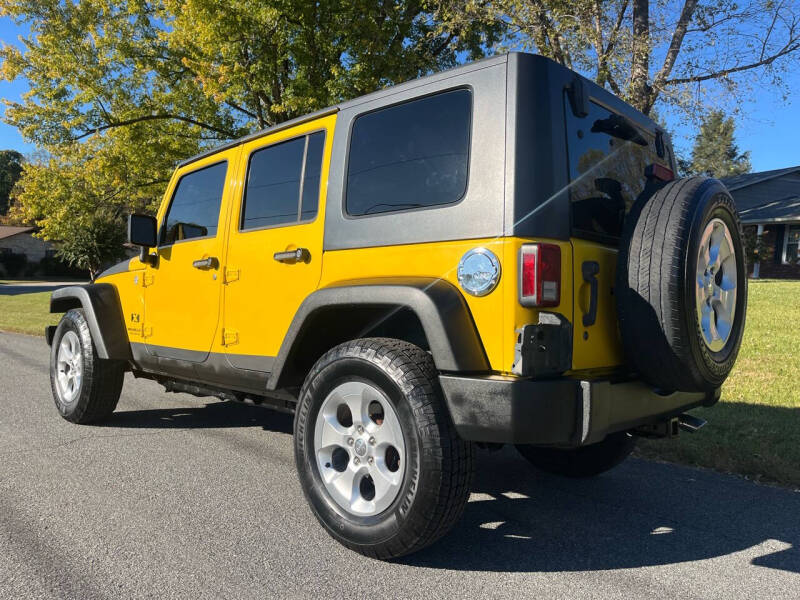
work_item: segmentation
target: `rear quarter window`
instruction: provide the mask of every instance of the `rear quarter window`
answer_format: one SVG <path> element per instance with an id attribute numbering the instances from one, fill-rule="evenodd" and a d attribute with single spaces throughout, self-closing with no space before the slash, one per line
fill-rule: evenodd
<path id="1" fill-rule="evenodd" d="M 466 89 L 457 89 L 374 111 L 356 118 L 352 129 L 347 168 L 346 213 L 352 216 L 359 216 L 452 204 L 462 199 L 467 189 L 472 104 L 471 92 Z"/>
<path id="2" fill-rule="evenodd" d="M 575 117 L 565 97 L 565 105 L 568 152 L 572 230 L 574 236 L 600 240 L 613 243 L 619 240 L 626 215 L 646 184 L 645 169 L 651 164 L 660 164 L 672 169 L 668 147 L 662 149 L 663 156 L 659 156 L 654 133 L 636 127 L 634 132 L 620 133 L 619 128 L 614 127 L 614 120 L 619 118 L 614 112 L 592 101 L 588 116 L 581 118 Z M 632 133 L 635 139 L 623 139 Z"/>

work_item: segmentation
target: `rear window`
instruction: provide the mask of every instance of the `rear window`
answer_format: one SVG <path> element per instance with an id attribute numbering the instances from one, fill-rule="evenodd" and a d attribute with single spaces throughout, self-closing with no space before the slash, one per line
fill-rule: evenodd
<path id="1" fill-rule="evenodd" d="M 646 183 L 645 168 L 651 164 L 660 164 L 672 169 L 668 148 L 662 144 L 660 157 L 657 150 L 655 135 L 637 127 L 595 102 L 591 102 L 588 116 L 581 118 L 575 117 L 565 97 L 565 106 L 569 165 L 572 230 L 574 236 L 615 243 L 621 235 L 624 218 L 638 196 L 644 189 Z"/>
<path id="2" fill-rule="evenodd" d="M 436 206 L 456 203 L 464 196 L 467 185 L 471 116 L 471 91 L 459 89 L 385 108 L 360 116 L 354 121 L 349 151 L 347 175 L 346 212 L 352 216 L 358 216 Z"/>

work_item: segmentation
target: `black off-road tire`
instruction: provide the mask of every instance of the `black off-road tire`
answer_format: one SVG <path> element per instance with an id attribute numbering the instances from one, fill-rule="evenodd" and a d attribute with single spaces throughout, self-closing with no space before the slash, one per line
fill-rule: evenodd
<path id="1" fill-rule="evenodd" d="M 435 367 L 429 353 L 407 342 L 385 338 L 367 338 L 346 342 L 332 349 L 319 359 L 309 373 L 301 390 L 294 423 L 295 458 L 302 489 L 314 514 L 331 536 L 347 547 L 366 556 L 384 560 L 399 557 L 422 549 L 446 534 L 461 517 L 469 495 L 474 473 L 474 447 L 457 436 L 444 403 Z M 314 450 L 314 433 L 317 416 L 330 392 L 343 383 L 355 380 L 365 382 L 382 392 L 395 410 L 405 438 L 405 469 L 400 489 L 394 501 L 382 512 L 369 516 L 356 515 L 336 503 L 322 481 Z"/>
<path id="2" fill-rule="evenodd" d="M 117 406 L 124 380 L 125 365 L 123 361 L 105 360 L 98 358 L 86 318 L 82 309 L 74 309 L 67 312 L 62 318 L 53 337 L 50 356 L 50 374 L 51 388 L 55 404 L 63 418 L 73 423 L 84 424 L 101 422 L 109 417 Z M 64 400 L 57 381 L 59 348 L 64 337 L 69 331 L 77 335 L 80 348 L 80 358 L 82 362 L 82 380 L 76 397 L 70 403 Z"/>
<path id="3" fill-rule="evenodd" d="M 623 462 L 633 452 L 635 445 L 635 438 L 625 432 L 610 434 L 602 441 L 598 443 L 573 449 L 564 449 L 523 445 L 516 445 L 517 449 L 521 455 L 536 467 L 549 473 L 574 478 L 586 478 L 595 476 L 607 471 Z"/>
<path id="4" fill-rule="evenodd" d="M 647 382 L 664 391 L 699 391 L 710 393 L 721 386 L 734 365 L 740 346 L 744 329 L 747 299 L 747 279 L 741 224 L 732 198 L 722 182 L 702 177 L 694 177 L 671 181 L 651 196 L 639 198 L 626 220 L 618 260 L 616 294 L 620 330 L 627 361 Z M 705 343 L 700 329 L 695 295 L 697 259 L 703 232 L 712 219 L 720 219 L 730 232 L 735 257 L 738 285 L 733 322 L 728 339 L 719 351 L 712 351 Z"/>

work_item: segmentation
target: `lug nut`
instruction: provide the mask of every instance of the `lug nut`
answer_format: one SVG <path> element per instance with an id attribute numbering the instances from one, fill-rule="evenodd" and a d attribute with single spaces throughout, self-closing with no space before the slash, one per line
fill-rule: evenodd
<path id="1" fill-rule="evenodd" d="M 376 441 L 374 437 L 370 437 L 369 440 L 369 444 L 371 445 L 375 445 Z"/>
<path id="2" fill-rule="evenodd" d="M 353 446 L 354 442 L 353 438 L 348 438 L 347 443 L 349 444 L 347 445 Z"/>
<path id="3" fill-rule="evenodd" d="M 359 425 L 357 429 L 359 434 L 364 432 L 364 427 L 360 425 Z"/>
<path id="4" fill-rule="evenodd" d="M 368 456 L 368 462 L 371 466 L 374 462 L 374 458 L 370 456 L 369 458 Z"/>
<path id="5" fill-rule="evenodd" d="M 360 459 L 357 457 L 355 457 L 354 460 L 354 464 L 358 465 L 359 463 L 360 465 Z"/>

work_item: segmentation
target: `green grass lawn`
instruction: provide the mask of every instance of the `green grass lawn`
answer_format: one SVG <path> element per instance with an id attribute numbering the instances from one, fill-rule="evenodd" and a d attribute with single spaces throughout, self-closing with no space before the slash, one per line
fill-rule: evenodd
<path id="1" fill-rule="evenodd" d="M 4 282 L 0 282 L 0 331 L 9 331 L 44 336 L 44 330 L 47 325 L 57 324 L 60 315 L 49 314 L 49 304 L 51 292 L 44 292 L 14 295 L 3 295 L 1 289 Z"/>
<path id="2" fill-rule="evenodd" d="M 647 457 L 702 466 L 745 475 L 754 479 L 776 482 L 800 488 L 800 283 L 771 280 L 750 280 L 747 321 L 743 343 L 735 368 L 723 388 L 722 399 L 716 406 L 706 409 L 697 409 L 692 413 L 708 420 L 708 424 L 696 434 L 683 434 L 673 440 L 641 440 L 638 454 Z"/>
<path id="3" fill-rule="evenodd" d="M 708 420 L 708 425 L 696 434 L 684 434 L 673 440 L 640 440 L 638 454 L 645 457 L 702 466 L 746 475 L 755 479 L 776 482 L 800 488 L 800 282 L 762 281 L 749 281 L 749 305 L 744 341 L 733 373 L 724 386 L 721 402 L 710 409 L 696 409 L 693 413 Z M 42 335 L 46 325 L 56 324 L 59 316 L 48 314 L 50 292 L 10 296 L 0 294 L 0 330 Z"/>

